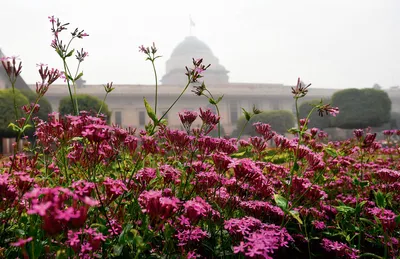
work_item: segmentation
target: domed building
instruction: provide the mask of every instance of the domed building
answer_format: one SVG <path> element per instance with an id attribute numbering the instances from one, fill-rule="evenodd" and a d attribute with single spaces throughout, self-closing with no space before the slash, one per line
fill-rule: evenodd
<path id="1" fill-rule="evenodd" d="M 205 83 L 215 98 L 223 96 L 222 100 L 218 105 L 221 117 L 221 123 L 226 134 L 230 135 L 236 128 L 237 121 L 242 114 L 242 109 L 251 110 L 254 104 L 259 110 L 285 110 L 294 111 L 294 103 L 291 91 L 291 86 L 281 84 L 261 83 L 241 83 L 229 82 L 228 70 L 221 63 L 208 45 L 194 36 L 188 36 L 174 48 L 170 57 L 166 62 L 166 72 L 162 78 L 158 90 L 157 116 L 161 117 L 180 94 L 187 81 L 185 66 L 193 68 L 192 59 L 203 58 L 203 65 L 212 64 L 203 74 Z M 147 115 L 143 102 L 144 96 L 153 108 L 155 101 L 154 97 L 155 85 L 124 84 L 126 85 L 114 85 L 115 89 L 107 98 L 107 103 L 111 114 L 111 122 L 126 127 L 131 127 L 142 129 L 150 120 Z M 201 107 L 214 108 L 203 96 L 199 97 L 192 92 L 191 86 L 164 118 L 167 119 L 170 128 L 182 128 L 178 113 L 183 110 L 197 110 Z M 60 99 L 68 95 L 66 85 L 53 85 L 45 95 L 52 105 L 54 111 L 58 111 Z M 322 98 L 327 99 L 338 89 L 331 89 L 311 88 L 303 101 Z M 77 93 L 92 95 L 104 99 L 104 88 L 100 85 L 83 84 Z M 400 106 L 396 106 L 400 99 L 400 91 L 396 95 L 390 94 L 393 103 L 392 110 L 399 110 Z M 198 118 L 193 125 L 199 126 L 202 122 Z"/>
<path id="2" fill-rule="evenodd" d="M 218 58 L 213 53 L 209 46 L 194 36 L 189 36 L 176 46 L 166 64 L 166 73 L 161 80 L 162 84 L 167 85 L 186 85 L 186 77 L 182 76 L 186 73 L 185 67 L 192 67 L 192 59 L 203 58 L 203 64 L 213 64 L 204 72 L 204 76 L 208 84 L 228 84 L 229 82 L 228 72 L 219 62 Z"/>

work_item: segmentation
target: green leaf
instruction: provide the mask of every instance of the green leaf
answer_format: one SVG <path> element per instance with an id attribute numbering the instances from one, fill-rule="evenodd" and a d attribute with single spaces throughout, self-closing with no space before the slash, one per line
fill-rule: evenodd
<path id="1" fill-rule="evenodd" d="M 379 192 L 374 192 L 375 200 L 376 203 L 378 207 L 383 208 L 387 207 L 386 206 L 386 199 L 384 195 L 381 191 L 377 191 Z"/>
<path id="2" fill-rule="evenodd" d="M 168 124 L 168 123 L 167 119 L 163 119 L 159 121 L 159 124 L 167 126 Z"/>
<path id="3" fill-rule="evenodd" d="M 400 215 L 398 215 L 395 219 L 396 224 L 399 225 L 400 225 Z"/>
<path id="4" fill-rule="evenodd" d="M 26 129 L 34 127 L 32 125 L 28 124 L 27 124 L 23 127 L 22 132 L 25 132 Z"/>
<path id="5" fill-rule="evenodd" d="M 336 158 L 338 155 L 335 149 L 330 148 L 326 148 L 324 149 L 327 154 L 334 158 Z"/>
<path id="6" fill-rule="evenodd" d="M 292 129 L 291 127 L 288 131 L 289 133 L 294 134 L 298 134 L 300 132 L 299 129 L 298 129 L 294 127 Z"/>
<path id="7" fill-rule="evenodd" d="M 355 209 L 351 207 L 344 205 L 340 205 L 342 206 L 336 206 L 335 208 L 340 212 L 347 215 L 348 214 L 353 214 L 355 211 Z"/>
<path id="8" fill-rule="evenodd" d="M 360 221 L 367 223 L 371 225 L 372 225 L 376 224 L 371 221 L 371 220 L 364 218 L 360 218 Z"/>
<path id="9" fill-rule="evenodd" d="M 278 204 L 276 205 L 282 209 L 282 210 L 287 211 L 287 207 L 288 203 L 287 199 L 282 196 L 278 194 L 275 194 L 274 197 L 275 203 Z"/>
<path id="10" fill-rule="evenodd" d="M 118 241 L 118 243 L 122 245 L 123 244 L 125 244 L 126 238 L 127 233 L 131 230 L 133 226 L 131 224 L 127 224 L 120 235 Z"/>
<path id="11" fill-rule="evenodd" d="M 363 201 L 359 203 L 356 205 L 355 212 L 356 216 L 357 215 L 361 212 L 362 208 L 366 203 L 368 201 Z"/>
<path id="12" fill-rule="evenodd" d="M 215 105 L 218 103 L 212 98 L 209 98 L 209 103 Z"/>
<path id="13" fill-rule="evenodd" d="M 229 155 L 233 158 L 236 158 L 241 157 L 247 152 L 245 151 L 237 153 L 236 153 Z"/>
<path id="14" fill-rule="evenodd" d="M 77 81 L 78 80 L 83 76 L 83 72 L 81 72 L 81 73 L 77 75 L 77 77 L 72 81 Z"/>
<path id="15" fill-rule="evenodd" d="M 298 223 L 302 225 L 303 223 L 303 221 L 301 220 L 299 212 L 294 210 L 290 210 L 292 211 L 289 211 L 289 214 L 298 221 Z"/>
<path id="16" fill-rule="evenodd" d="M 7 126 L 13 129 L 14 131 L 21 132 L 21 128 L 15 124 L 13 123 L 11 123 Z"/>
<path id="17" fill-rule="evenodd" d="M 154 111 L 150 105 L 147 101 L 145 97 L 143 98 L 144 100 L 144 104 L 148 115 L 153 121 L 156 126 L 158 124 L 158 120 L 156 115 Z"/>
<path id="18" fill-rule="evenodd" d="M 123 250 L 123 245 L 114 245 L 113 248 L 113 255 L 116 256 L 120 256 Z"/>
<path id="19" fill-rule="evenodd" d="M 359 181 L 356 177 L 355 179 L 354 177 L 353 182 L 356 186 L 359 186 L 363 188 L 369 186 L 369 181 Z"/>
<path id="20" fill-rule="evenodd" d="M 293 170 L 296 172 L 298 172 L 300 167 L 299 167 L 298 163 L 295 163 L 293 166 Z"/>
<path id="21" fill-rule="evenodd" d="M 249 121 L 251 118 L 251 114 L 247 112 L 244 108 L 242 108 L 243 112 L 244 115 L 246 120 Z"/>
<path id="22" fill-rule="evenodd" d="M 218 98 L 216 102 L 217 105 L 223 98 L 225 96 L 223 95 L 219 97 Z"/>
<path id="23" fill-rule="evenodd" d="M 63 53 L 57 46 L 56 50 L 57 54 L 63 59 L 64 59 L 63 54 Z"/>
<path id="24" fill-rule="evenodd" d="M 75 50 L 76 49 L 71 50 L 66 56 L 67 57 L 71 57 L 73 54 Z"/>
<path id="25" fill-rule="evenodd" d="M 66 78 L 73 82 L 74 81 L 72 77 L 69 75 L 65 73 L 64 73 L 66 76 Z"/>
<path id="26" fill-rule="evenodd" d="M 19 237 L 23 237 L 25 235 L 25 231 L 21 229 L 14 229 L 14 231 Z"/>

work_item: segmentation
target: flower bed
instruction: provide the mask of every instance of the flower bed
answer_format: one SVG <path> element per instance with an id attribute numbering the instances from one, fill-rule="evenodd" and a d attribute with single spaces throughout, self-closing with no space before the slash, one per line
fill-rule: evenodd
<path id="1" fill-rule="evenodd" d="M 210 110 L 186 111 L 179 114 L 185 131 L 168 128 L 145 99 L 146 110 L 152 121 L 142 132 L 108 125 L 104 119 L 84 112 L 59 118 L 53 113 L 46 122 L 35 118 L 35 131 L 36 143 L 10 157 L 0 170 L 0 257 L 17 258 L 241 258 L 395 258 L 399 255 L 400 149 L 394 145 L 384 148 L 374 140 L 376 135 L 363 130 L 354 130 L 354 137 L 342 142 L 328 142 L 324 132 L 314 128 L 307 129 L 307 119 L 298 120 L 298 128 L 291 130 L 295 137 L 291 140 L 274 132 L 268 124 L 259 123 L 253 124 L 259 136 L 243 140 L 207 136 L 219 123 L 220 117 Z M 203 65 L 201 60 L 194 60 L 192 68 L 187 68 L 188 85 L 197 81 L 208 67 Z M 195 94 L 206 96 L 216 108 L 221 98 L 214 98 L 205 85 L 195 86 Z M 22 134 L 36 107 L 26 110 L 27 119 L 20 120 L 13 127 Z M 299 81 L 293 92 L 297 108 L 297 100 L 306 95 L 308 86 Z M 41 65 L 43 83 L 38 85 L 37 92 L 39 97 L 44 95 L 49 73 Z M 338 114 L 338 109 L 320 103 L 311 112 Z M 154 45 L 150 48 L 140 47 L 153 64 L 157 50 Z M 65 61 L 67 51 L 56 45 L 56 49 Z M 248 122 L 259 110 L 244 113 Z M 192 123 L 197 119 L 202 121 L 200 128 L 193 128 Z M 57 26 L 64 26 L 52 17 L 53 30 Z M 112 90 L 112 83 L 105 88 L 108 95 Z M 66 75 L 73 85 L 76 78 Z M 83 37 L 84 33 L 76 31 L 74 35 Z M 77 58 L 83 59 L 83 49 Z M 272 139 L 275 147 L 269 147 Z"/>

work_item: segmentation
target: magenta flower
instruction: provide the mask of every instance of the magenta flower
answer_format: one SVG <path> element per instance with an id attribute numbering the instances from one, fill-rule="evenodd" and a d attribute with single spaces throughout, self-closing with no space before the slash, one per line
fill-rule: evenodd
<path id="1" fill-rule="evenodd" d="M 196 222 L 201 219 L 201 218 L 206 217 L 212 213 L 212 207 L 205 201 L 200 197 L 198 195 L 197 197 L 191 200 L 187 201 L 184 205 L 185 213 L 187 217 L 192 221 L 190 222 Z"/>
<path id="2" fill-rule="evenodd" d="M 319 221 L 316 220 L 312 221 L 312 223 L 315 228 L 315 229 L 320 230 L 322 230 L 326 228 L 326 226 L 324 222 L 323 221 Z"/>
<path id="3" fill-rule="evenodd" d="M 178 231 L 178 234 L 175 236 L 177 237 L 179 242 L 178 245 L 179 246 L 184 246 L 188 244 L 194 244 L 198 243 L 210 235 L 205 231 L 204 231 L 199 227 L 194 227 L 194 228 Z"/>
<path id="4" fill-rule="evenodd" d="M 54 15 L 52 16 L 48 16 L 49 21 L 50 21 L 53 25 L 56 21 L 54 17 Z"/>
<path id="5" fill-rule="evenodd" d="M 180 119 L 183 126 L 187 132 L 190 132 L 190 128 L 192 124 L 196 119 L 198 115 L 197 112 L 193 111 L 189 111 L 185 110 L 186 111 L 181 112 L 178 114 Z"/>
<path id="6" fill-rule="evenodd" d="M 45 216 L 48 209 L 52 206 L 52 202 L 50 201 L 47 202 L 38 204 L 34 204 L 31 209 L 26 212 L 29 214 L 39 214 L 41 216 Z"/>
<path id="7" fill-rule="evenodd" d="M 10 243 L 11 246 L 24 247 L 25 245 L 26 244 L 32 241 L 33 239 L 34 238 L 30 237 L 25 239 L 20 239 L 16 242 L 12 243 Z"/>

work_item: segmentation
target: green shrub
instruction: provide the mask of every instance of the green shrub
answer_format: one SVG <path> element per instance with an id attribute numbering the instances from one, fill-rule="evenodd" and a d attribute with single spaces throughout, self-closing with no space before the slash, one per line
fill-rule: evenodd
<path id="1" fill-rule="evenodd" d="M 332 118 L 331 116 L 322 116 L 324 117 L 319 116 L 318 111 L 316 110 L 315 109 L 311 115 L 310 114 L 308 128 L 312 128 L 315 127 L 320 129 L 324 129 L 328 128 L 333 127 Z M 299 112 L 300 118 L 306 118 L 313 107 L 312 105 L 314 105 L 319 104 L 321 100 L 320 99 L 310 100 L 312 101 L 303 102 L 299 107 Z M 325 103 L 330 103 L 330 100 L 322 100 L 324 104 Z"/>
<path id="2" fill-rule="evenodd" d="M 371 126 L 372 127 L 378 127 L 390 121 L 391 101 L 387 93 L 381 90 L 367 88 L 369 89 L 347 89 L 336 92 L 332 97 L 332 106 L 337 106 L 341 112 L 333 120 L 334 126 L 345 129 L 364 128 Z"/>
<path id="3" fill-rule="evenodd" d="M 5 137 L 7 138 L 16 137 L 17 133 L 10 128 L 7 126 L 11 123 L 15 123 L 15 119 L 16 119 L 15 115 L 14 104 L 14 97 L 12 89 L 6 89 L 4 90 L 0 90 L 0 137 Z M 17 108 L 18 114 L 19 119 L 23 114 L 21 107 L 29 103 L 28 98 L 23 95 L 19 90 L 15 89 L 16 102 L 18 109 Z"/>
<path id="4" fill-rule="evenodd" d="M 77 95 L 78 105 L 80 111 L 87 111 L 91 113 L 92 115 L 96 115 L 100 108 L 102 104 L 102 100 L 94 96 L 89 95 L 85 94 L 80 94 L 82 95 Z M 74 114 L 73 108 L 70 97 L 68 95 L 60 100 L 59 110 L 61 116 L 62 115 Z M 107 122 L 110 123 L 111 113 L 108 109 L 108 107 L 106 103 L 105 103 L 102 108 L 101 113 L 106 115 L 107 117 Z"/>

